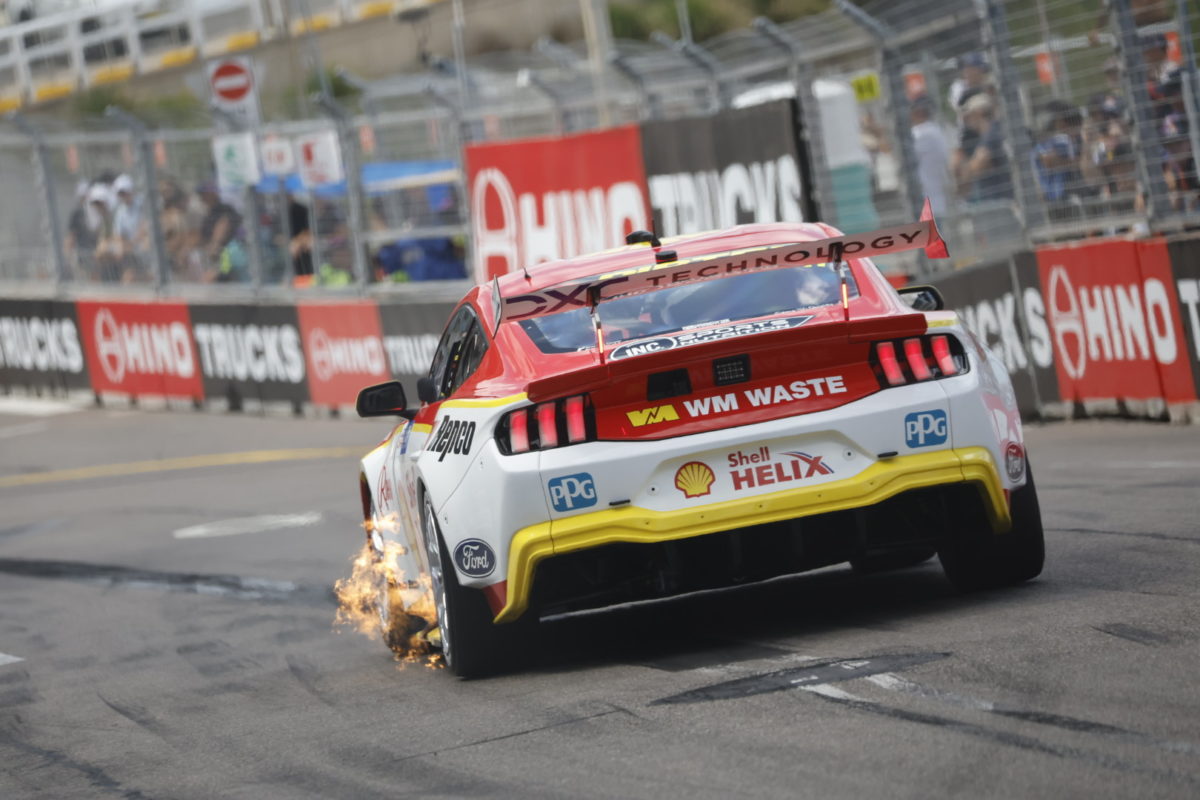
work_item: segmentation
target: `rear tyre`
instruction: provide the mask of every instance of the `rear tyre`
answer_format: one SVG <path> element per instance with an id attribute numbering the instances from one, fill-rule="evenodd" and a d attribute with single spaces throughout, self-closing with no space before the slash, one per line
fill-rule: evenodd
<path id="1" fill-rule="evenodd" d="M 459 677 L 467 679 L 488 676 L 510 665 L 514 653 L 520 649 L 517 640 L 529 627 L 528 621 L 499 625 L 493 622 L 493 615 L 481 590 L 460 586 L 448 551 L 440 531 L 431 501 L 426 494 L 423 500 L 422 527 L 430 566 L 431 580 L 437 612 L 442 652 L 447 668 Z"/>
<path id="2" fill-rule="evenodd" d="M 1036 488 L 1031 468 L 1027 462 L 1027 484 L 1011 493 L 1012 530 L 1000 535 L 993 534 L 986 524 L 950 537 L 939 549 L 939 557 L 949 581 L 961 592 L 1010 585 L 1030 580 L 1041 573 L 1044 563 L 1044 534 Z"/>

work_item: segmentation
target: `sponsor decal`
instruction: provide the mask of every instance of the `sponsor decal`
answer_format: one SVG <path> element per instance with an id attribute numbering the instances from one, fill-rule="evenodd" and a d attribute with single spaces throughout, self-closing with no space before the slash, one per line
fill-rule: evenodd
<path id="1" fill-rule="evenodd" d="M 460 542 L 455 548 L 453 558 L 456 568 L 463 574 L 472 578 L 483 578 L 492 574 L 496 566 L 496 556 L 491 547 L 484 541 L 477 539 L 468 539 Z"/>
<path id="2" fill-rule="evenodd" d="M 371 301 L 358 303 L 300 304 L 296 310 L 306 357 L 310 398 L 317 405 L 333 405 L 353 403 L 361 387 L 390 379 L 377 305 Z"/>
<path id="3" fill-rule="evenodd" d="M 1013 442 L 1008 444 L 1005 453 L 1006 471 L 1009 478 L 1015 482 L 1021 480 L 1025 473 L 1025 456 L 1023 448 L 1020 444 Z"/>
<path id="4" fill-rule="evenodd" d="M 221 324 L 193 323 L 193 331 L 204 376 L 208 378 L 261 382 L 273 381 L 297 384 L 303 382 L 305 377 L 304 355 L 301 349 L 299 332 L 295 325 Z"/>
<path id="5" fill-rule="evenodd" d="M 202 380 L 191 333 L 188 308 L 180 302 L 135 303 L 79 301 L 77 305 L 80 328 L 84 339 L 85 353 L 94 389 L 141 395 L 179 396 L 196 398 L 203 397 Z"/>
<path id="6" fill-rule="evenodd" d="M 744 389 L 740 391 L 681 401 L 688 418 L 697 418 L 749 409 L 761 408 L 835 394 L 847 393 L 843 375 L 833 375 Z"/>
<path id="7" fill-rule="evenodd" d="M 477 276 L 480 281 L 540 263 L 621 246 L 628 231 L 650 228 L 639 129 L 635 126 L 624 126 L 605 130 L 557 137 L 469 145 L 465 151 Z"/>
<path id="8" fill-rule="evenodd" d="M 723 169 L 656 175 L 648 177 L 650 200 L 656 219 L 661 219 L 661 236 L 673 236 L 729 227 L 744 222 L 803 222 L 802 205 L 804 201 L 801 178 L 796 158 L 789 153 L 774 160 L 730 164 Z"/>
<path id="9" fill-rule="evenodd" d="M 675 475 L 674 484 L 688 499 L 709 495 L 715 478 L 713 470 L 705 463 L 698 461 L 690 461 L 679 467 Z"/>
<path id="10" fill-rule="evenodd" d="M 84 365 L 83 353 L 74 321 L 68 318 L 51 318 L 39 316 L 0 316 L 0 367 L 30 371 L 82 373 Z"/>
<path id="11" fill-rule="evenodd" d="M 378 479 L 378 490 L 379 506 L 378 511 L 392 511 L 395 507 L 395 496 L 389 475 L 388 469 L 385 464 L 381 469 Z"/>
<path id="12" fill-rule="evenodd" d="M 442 462 L 448 454 L 465 455 L 470 453 L 477 424 L 473 421 L 468 421 L 446 416 L 442 420 L 437 430 L 433 435 L 431 444 L 428 448 L 431 452 L 440 453 L 438 463 Z"/>
<path id="13" fill-rule="evenodd" d="M 563 512 L 594 506 L 597 501 L 597 494 L 593 477 L 588 473 L 579 473 L 571 475 L 557 477 L 549 480 L 547 484 L 554 511 Z"/>
<path id="14" fill-rule="evenodd" d="M 834 473 L 834 469 L 823 462 L 823 457 L 797 451 L 789 451 L 782 453 L 780 458 L 772 459 L 767 445 L 748 453 L 740 450 L 727 456 L 730 477 L 735 491 L 802 480 Z"/>
<path id="15" fill-rule="evenodd" d="M 821 264 L 830 261 L 834 243 L 840 243 L 846 256 L 878 256 L 919 248 L 930 250 L 943 244 L 931 221 L 921 221 L 863 234 L 848 235 L 801 243 L 755 247 L 714 255 L 700 256 L 659 265 L 652 264 L 584 278 L 526 294 L 504 298 L 504 320 L 524 319 L 587 306 L 591 293 L 600 301 L 624 295 L 701 281 L 790 267 Z"/>
<path id="16" fill-rule="evenodd" d="M 905 416 L 904 425 L 906 445 L 910 448 L 914 448 L 939 445 L 946 443 L 948 436 L 948 417 L 946 411 L 939 409 L 910 413 Z"/>
<path id="17" fill-rule="evenodd" d="M 659 406 L 626 412 L 626 416 L 634 427 L 642 427 L 668 421 L 679 421 L 679 416 L 673 404 L 667 404 Z"/>
<path id="18" fill-rule="evenodd" d="M 812 314 L 804 316 L 740 323 L 697 331 L 689 331 L 656 338 L 626 343 L 615 348 L 609 357 L 611 361 L 640 355 L 648 353 L 723 340 L 770 331 L 783 330 L 798 327 L 812 319 Z"/>
<path id="19" fill-rule="evenodd" d="M 423 375 L 427 373 L 439 340 L 437 334 L 427 333 L 425 334 L 397 335 L 388 335 L 383 337 L 383 345 L 387 354 L 388 364 L 393 375 Z"/>
<path id="20" fill-rule="evenodd" d="M 1193 402 L 1197 396 L 1186 354 L 1186 339 L 1166 244 L 1161 239 L 1136 242 L 1108 241 L 1071 248 L 1042 248 L 1037 255 L 1063 399 L 1138 399 L 1161 398 L 1170 403 Z"/>
<path id="21" fill-rule="evenodd" d="M 315 377 L 325 383 L 338 375 L 349 374 L 382 374 L 386 370 L 382 342 L 378 337 L 334 338 L 323 329 L 318 327 L 310 331 L 307 343 Z"/>

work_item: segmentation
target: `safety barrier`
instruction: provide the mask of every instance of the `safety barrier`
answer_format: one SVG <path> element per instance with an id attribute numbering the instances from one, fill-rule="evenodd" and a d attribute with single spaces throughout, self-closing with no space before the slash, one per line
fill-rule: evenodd
<path id="1" fill-rule="evenodd" d="M 412 394 L 416 378 L 425 373 L 453 303 L 390 299 L 285 303 L 221 303 L 149 299 L 0 300 L 0 387 L 38 392 L 93 391 L 97 396 L 166 397 L 240 410 L 246 402 L 335 408 L 352 404 L 360 387 L 394 377 L 404 380 Z M 1105 239 L 1064 247 L 1050 246 L 944 276 L 937 282 L 948 303 L 1011 374 L 1021 413 L 1029 419 L 1116 414 L 1145 418 L 1200 421 L 1200 237 L 1141 240 Z"/>

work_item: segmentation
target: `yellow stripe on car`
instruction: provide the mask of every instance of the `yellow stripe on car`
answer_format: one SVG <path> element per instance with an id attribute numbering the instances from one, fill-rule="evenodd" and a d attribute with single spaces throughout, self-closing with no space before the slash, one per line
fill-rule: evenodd
<path id="1" fill-rule="evenodd" d="M 989 451 L 981 446 L 896 457 L 879 461 L 856 476 L 833 482 L 668 511 L 656 511 L 633 506 L 598 511 L 533 525 L 516 532 L 510 544 L 506 604 L 494 619 L 499 623 L 514 621 L 527 609 L 537 564 L 548 557 L 615 543 L 658 543 L 813 515 L 853 509 L 875 504 L 906 491 L 963 482 L 976 484 L 982 495 L 994 530 L 999 534 L 1011 529 L 1011 519 L 999 473 Z"/>
<path id="2" fill-rule="evenodd" d="M 527 393 L 520 393 L 500 398 L 474 398 L 447 400 L 441 404 L 441 408 L 487 408 L 503 406 L 527 400 Z"/>

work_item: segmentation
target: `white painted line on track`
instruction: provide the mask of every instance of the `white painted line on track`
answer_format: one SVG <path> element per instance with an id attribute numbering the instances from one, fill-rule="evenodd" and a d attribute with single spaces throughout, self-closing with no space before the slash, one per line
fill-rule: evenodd
<path id="1" fill-rule="evenodd" d="M 0 666 L 4 666 L 10 664 L 19 662 L 25 660 L 19 657 L 0 652 Z"/>
<path id="2" fill-rule="evenodd" d="M 289 514 L 262 515 L 224 520 L 186 527 L 174 531 L 172 536 L 177 539 L 205 538 L 240 535 L 311 526 L 319 523 L 323 517 L 320 511 L 310 511 L 301 513 Z"/>
<path id="3" fill-rule="evenodd" d="M 44 422 L 34 422 L 21 425 L 17 425 L 0 427 L 0 439 L 10 438 L 23 435 L 43 432 L 47 430 L 49 426 Z"/>
<path id="4" fill-rule="evenodd" d="M 834 699 L 860 702 L 864 699 L 829 684 L 818 684 L 810 686 L 796 686 L 800 690 Z"/>
<path id="5" fill-rule="evenodd" d="M 8 414 L 32 416 L 51 416 L 80 411 L 90 405 L 90 401 L 71 401 L 17 397 L 0 397 L 0 414 Z"/>
<path id="6" fill-rule="evenodd" d="M 920 685 L 893 673 L 882 673 L 869 676 L 865 679 L 885 689 L 932 698 L 960 708 L 975 710 L 994 711 L 997 705 L 990 701 L 932 688 Z"/>

